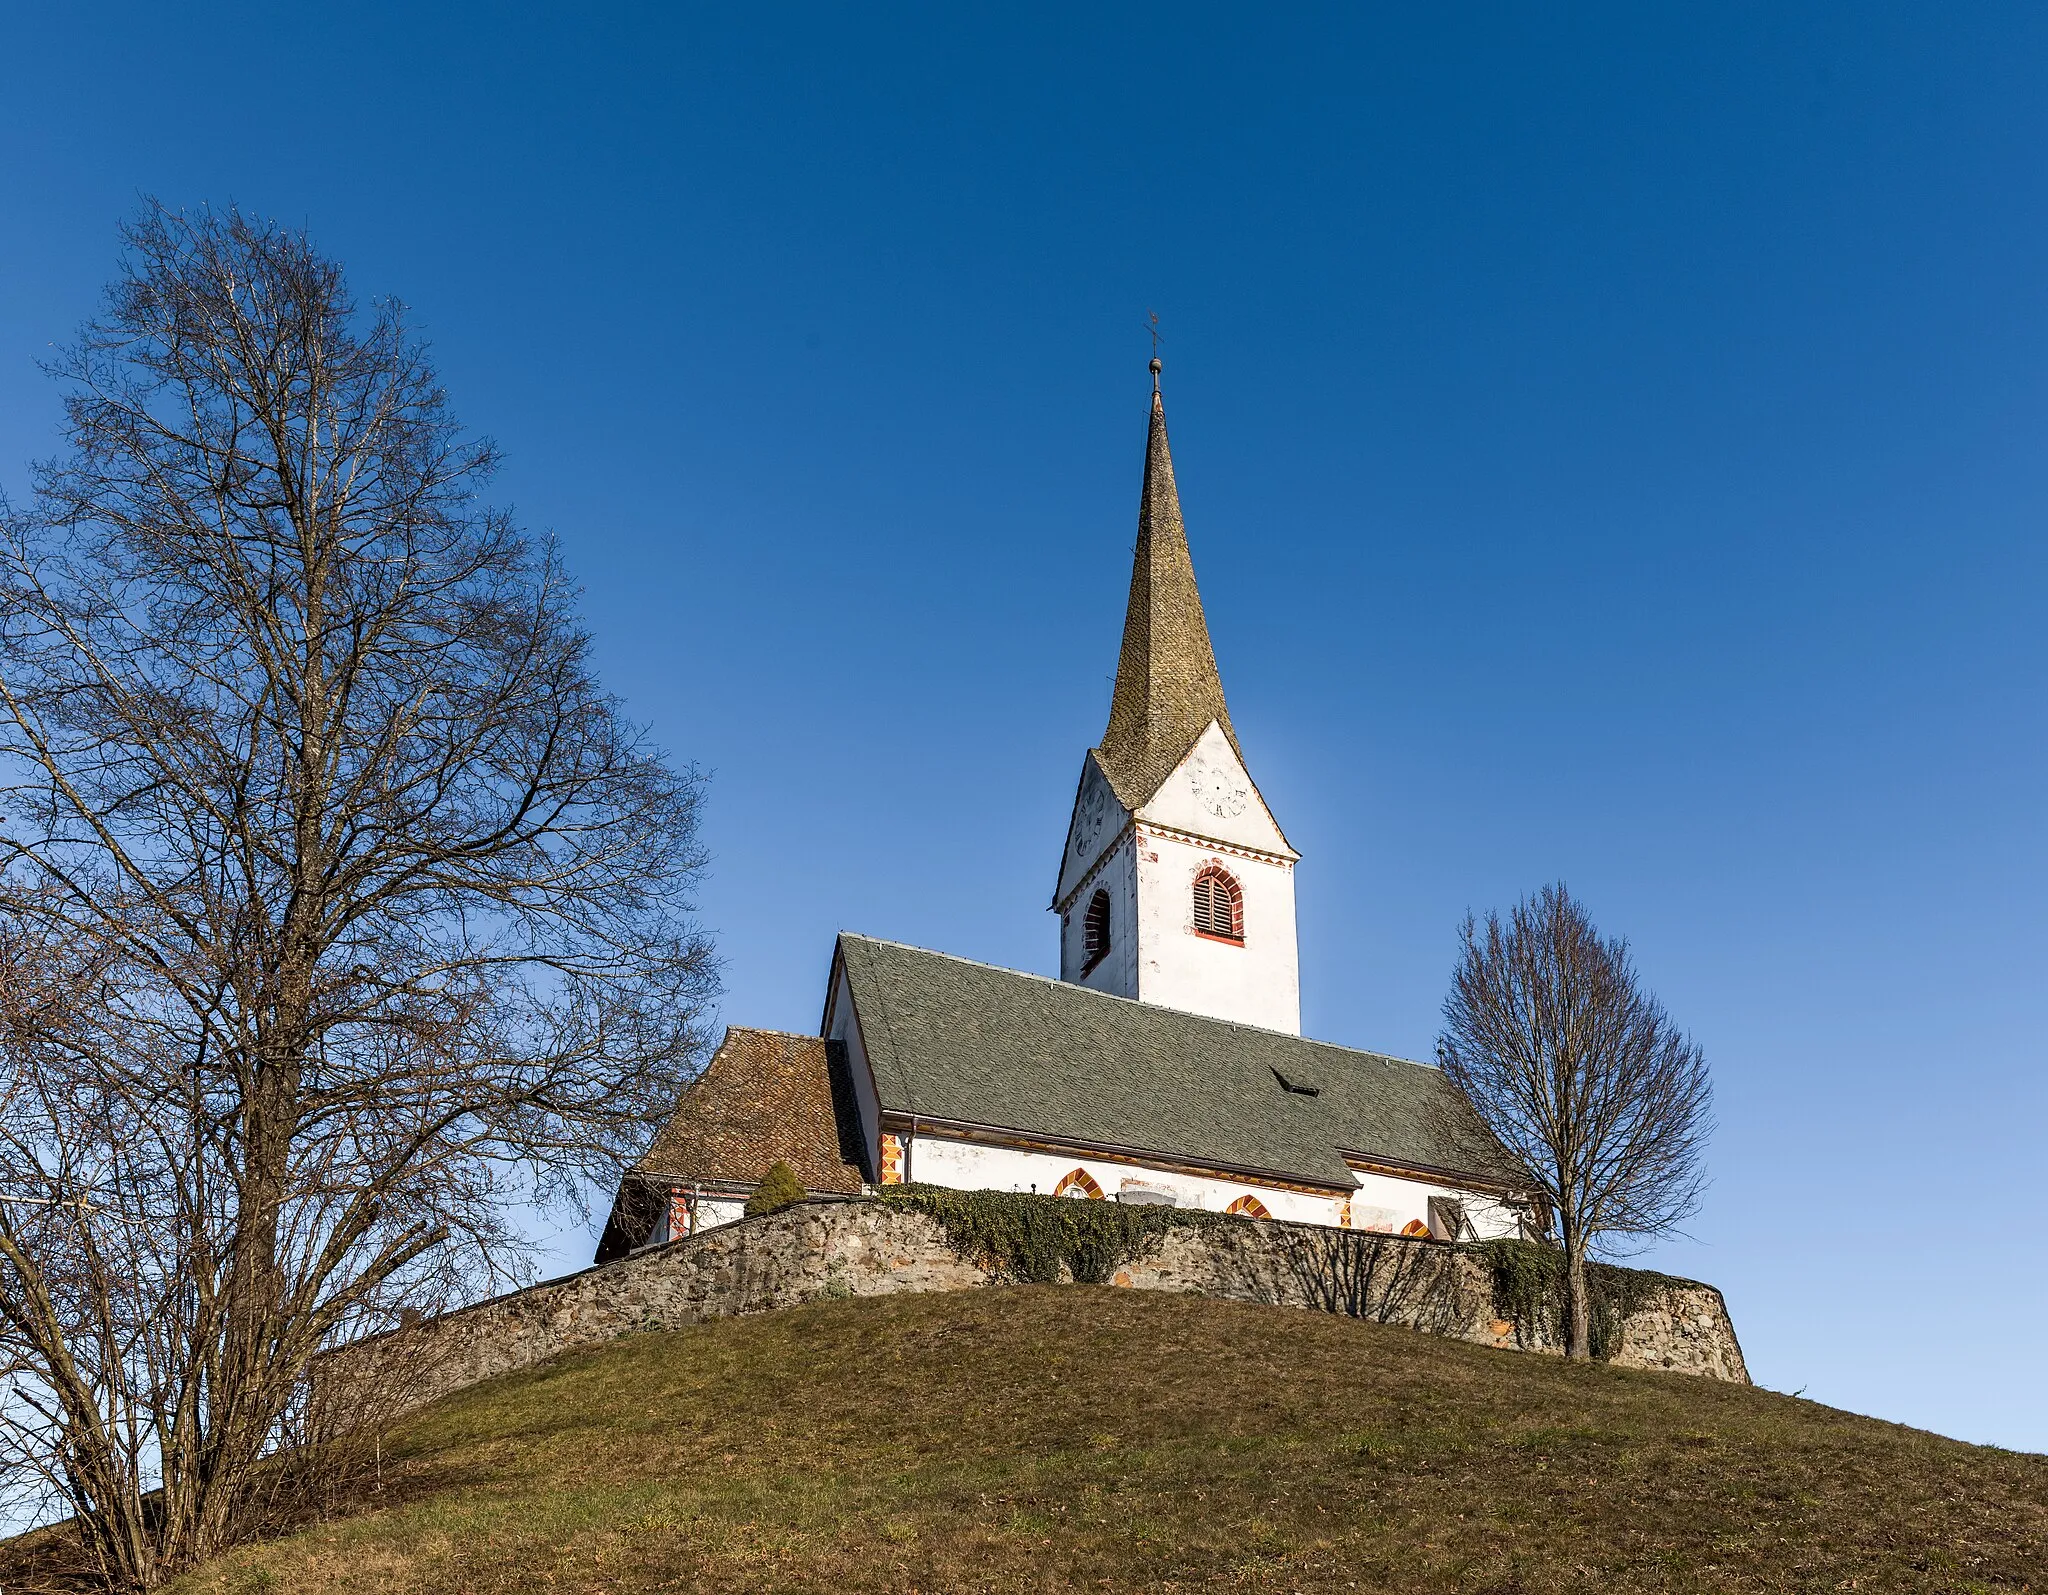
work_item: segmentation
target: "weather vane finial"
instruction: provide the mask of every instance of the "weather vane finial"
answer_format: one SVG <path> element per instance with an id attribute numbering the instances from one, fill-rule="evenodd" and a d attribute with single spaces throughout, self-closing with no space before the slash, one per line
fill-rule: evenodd
<path id="1" fill-rule="evenodd" d="M 1159 329 L 1159 318 L 1156 311 L 1148 311 L 1149 323 L 1147 329 L 1152 339 L 1152 355 L 1149 366 L 1154 382 L 1155 393 L 1159 392 L 1159 378 L 1162 367 L 1158 352 L 1160 338 Z"/>

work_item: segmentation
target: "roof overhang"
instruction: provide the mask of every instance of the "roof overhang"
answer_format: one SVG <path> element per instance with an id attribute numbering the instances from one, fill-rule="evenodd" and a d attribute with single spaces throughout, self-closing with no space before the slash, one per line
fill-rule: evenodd
<path id="1" fill-rule="evenodd" d="M 1510 1198 L 1527 1198 L 1532 1195 L 1532 1187 L 1503 1180 L 1497 1176 L 1482 1175 L 1408 1162 L 1399 1162 L 1345 1150 L 1343 1155 L 1348 1166 L 1358 1172 L 1442 1185 Z"/>

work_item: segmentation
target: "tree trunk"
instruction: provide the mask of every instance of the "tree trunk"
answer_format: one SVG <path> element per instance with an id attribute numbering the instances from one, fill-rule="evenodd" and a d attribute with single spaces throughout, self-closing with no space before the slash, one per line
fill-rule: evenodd
<path id="1" fill-rule="evenodd" d="M 1566 1336 L 1565 1355 L 1568 1359 L 1585 1360 L 1592 1356 L 1584 1235 L 1574 1225 L 1565 1236 L 1566 1260 L 1564 1314 Z"/>

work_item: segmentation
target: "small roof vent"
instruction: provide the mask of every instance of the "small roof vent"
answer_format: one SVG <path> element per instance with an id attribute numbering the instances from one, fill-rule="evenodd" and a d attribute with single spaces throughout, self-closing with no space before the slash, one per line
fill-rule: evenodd
<path id="1" fill-rule="evenodd" d="M 1272 1067 L 1272 1074 L 1283 1089 L 1291 1093 L 1312 1097 L 1319 1096 L 1321 1087 L 1304 1079 L 1284 1074 L 1278 1067 Z"/>

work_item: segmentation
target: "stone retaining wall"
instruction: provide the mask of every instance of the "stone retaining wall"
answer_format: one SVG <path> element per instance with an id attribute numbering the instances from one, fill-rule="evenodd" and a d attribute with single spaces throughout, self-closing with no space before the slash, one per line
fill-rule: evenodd
<path id="1" fill-rule="evenodd" d="M 718 1228 L 488 1301 L 336 1354 L 327 1371 L 356 1377 L 390 1351 L 404 1348 L 411 1404 L 625 1334 L 661 1330 L 832 1298 L 970 1289 L 998 1283 L 984 1267 L 957 1254 L 936 1219 L 879 1201 L 817 1201 Z M 1558 1354 L 1545 1333 L 1495 1317 L 1488 1263 L 1473 1251 L 1426 1240 L 1245 1219 L 1168 1231 L 1150 1251 L 1116 1271 L 1113 1285 L 1335 1312 L 1487 1345 Z M 1749 1382 L 1739 1344 L 1718 1290 L 1682 1283 L 1665 1290 L 1626 1321 L 1613 1364 Z"/>

